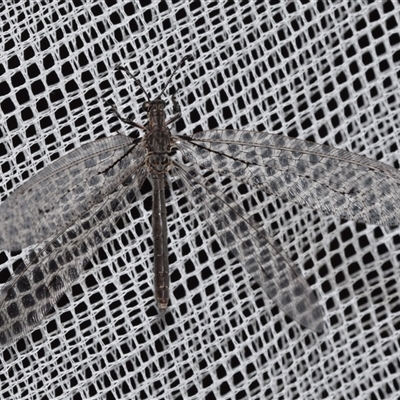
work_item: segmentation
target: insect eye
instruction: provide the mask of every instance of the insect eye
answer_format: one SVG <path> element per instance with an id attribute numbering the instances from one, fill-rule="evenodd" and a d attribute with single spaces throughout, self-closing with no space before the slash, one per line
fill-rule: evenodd
<path id="1" fill-rule="evenodd" d="M 150 102 L 147 101 L 143 103 L 143 107 L 142 105 L 144 111 L 148 111 L 148 110 L 150 107 Z"/>

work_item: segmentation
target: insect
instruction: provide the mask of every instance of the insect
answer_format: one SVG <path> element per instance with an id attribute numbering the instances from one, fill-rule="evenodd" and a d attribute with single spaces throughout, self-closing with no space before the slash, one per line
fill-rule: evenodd
<path id="1" fill-rule="evenodd" d="M 151 180 L 153 193 L 152 220 L 154 251 L 155 296 L 160 310 L 168 307 L 169 299 L 168 231 L 164 189 L 173 181 L 178 186 L 201 217 L 206 219 L 221 241 L 256 280 L 280 309 L 303 326 L 319 332 L 323 330 L 323 310 L 297 266 L 259 223 L 207 176 L 206 172 L 212 171 L 277 196 L 325 213 L 367 224 L 400 225 L 400 171 L 384 164 L 347 151 L 271 133 L 217 129 L 189 135 L 172 135 L 169 128 L 181 115 L 176 98 L 172 97 L 174 115 L 168 119 L 165 112 L 166 102 L 161 98 L 175 73 L 183 63 L 183 59 L 163 86 L 159 95 L 152 101 L 138 79 L 127 70 L 122 68 L 147 97 L 144 107 L 148 121 L 144 126 L 129 118 L 123 118 L 113 104 L 111 109 L 121 121 L 144 132 L 141 138 L 132 138 L 118 134 L 85 145 L 63 156 L 21 186 L 0 205 L 0 249 L 16 250 L 39 243 L 45 243 L 42 247 L 36 246 L 3 287 L 0 296 L 0 344 L 4 346 L 25 335 L 38 325 L 60 297 L 77 279 L 93 253 L 111 235 L 116 220 L 125 213 L 146 179 Z"/>

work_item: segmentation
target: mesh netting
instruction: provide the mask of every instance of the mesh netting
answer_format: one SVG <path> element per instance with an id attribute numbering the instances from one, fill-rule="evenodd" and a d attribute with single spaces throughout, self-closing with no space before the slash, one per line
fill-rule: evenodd
<path id="1" fill-rule="evenodd" d="M 153 252 L 151 234 L 151 192 L 145 189 L 115 228 L 115 233 L 94 257 L 78 281 L 36 331 L 2 351 L 0 392 L 3 399 L 232 399 L 318 399 L 396 399 L 400 384 L 399 351 L 400 312 L 398 259 L 400 254 L 399 229 L 347 222 L 297 206 L 217 176 L 221 186 L 262 223 L 298 265 L 316 293 L 325 313 L 325 330 L 321 335 L 306 329 L 281 313 L 216 236 L 176 190 L 168 199 L 171 273 L 171 304 L 164 316 L 159 313 L 153 294 Z M 53 160 L 83 144 L 116 132 L 134 135 L 136 131 L 120 124 L 100 97 L 112 98 L 122 113 L 141 120 L 142 93 L 114 67 L 121 64 L 131 68 L 154 98 L 178 61 L 188 54 L 194 57 L 178 71 L 168 91 L 176 90 L 183 116 L 173 129 L 181 133 L 220 127 L 274 132 L 343 148 L 398 168 L 399 127 L 400 17 L 398 5 L 390 2 L 285 2 L 274 7 L 262 2 L 116 2 L 50 2 L 5 2 L 0 8 L 2 35 L 0 98 L 1 112 L 1 200 Z M 29 249 L 16 254 L 1 250 L 2 283 Z"/>

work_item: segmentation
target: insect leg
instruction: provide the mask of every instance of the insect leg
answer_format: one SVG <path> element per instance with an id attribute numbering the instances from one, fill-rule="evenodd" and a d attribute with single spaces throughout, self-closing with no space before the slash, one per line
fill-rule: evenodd
<path id="1" fill-rule="evenodd" d="M 142 130 L 146 130 L 146 128 L 144 126 L 137 123 L 133 120 L 129 118 L 125 118 L 121 116 L 121 115 L 118 111 L 117 107 L 109 100 L 108 100 L 104 103 L 107 105 L 111 107 L 112 111 L 120 121 L 127 124 L 131 126 L 133 126 Z"/>

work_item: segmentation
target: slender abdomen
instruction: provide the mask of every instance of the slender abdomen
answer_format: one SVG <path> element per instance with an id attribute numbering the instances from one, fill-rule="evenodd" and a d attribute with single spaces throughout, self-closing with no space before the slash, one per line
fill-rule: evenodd
<path id="1" fill-rule="evenodd" d="M 154 246 L 154 262 L 155 284 L 155 296 L 160 309 L 166 309 L 169 301 L 169 274 L 168 255 L 167 224 L 165 198 L 165 174 L 162 173 L 158 174 L 153 173 L 153 199 L 152 222 Z"/>

